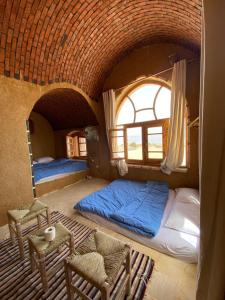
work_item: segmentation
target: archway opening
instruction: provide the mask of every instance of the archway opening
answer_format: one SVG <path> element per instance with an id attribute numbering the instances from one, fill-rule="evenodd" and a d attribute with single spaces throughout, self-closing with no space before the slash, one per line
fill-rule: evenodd
<path id="1" fill-rule="evenodd" d="M 57 88 L 43 95 L 35 104 L 30 114 L 29 119 L 30 141 L 31 145 L 30 150 L 32 170 L 34 196 L 38 196 L 61 187 L 62 179 L 65 185 L 71 184 L 71 179 L 68 175 L 72 175 L 74 182 L 75 180 L 74 174 L 80 173 L 79 180 L 83 171 L 83 176 L 87 176 L 88 166 L 88 148 L 85 135 L 85 128 L 92 126 L 96 127 L 98 123 L 97 119 L 92 109 L 85 98 L 78 92 L 72 89 L 62 88 Z M 60 186 L 57 185 L 60 181 Z M 70 179 L 68 183 L 68 178 Z"/>

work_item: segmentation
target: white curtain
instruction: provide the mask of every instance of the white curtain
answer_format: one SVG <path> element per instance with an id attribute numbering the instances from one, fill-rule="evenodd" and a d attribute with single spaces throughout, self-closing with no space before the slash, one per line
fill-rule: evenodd
<path id="1" fill-rule="evenodd" d="M 109 129 L 112 128 L 114 128 L 115 124 L 115 94 L 114 90 L 111 89 L 103 93 L 103 101 L 105 118 L 106 130 L 107 137 L 109 145 L 110 145 Z"/>
<path id="2" fill-rule="evenodd" d="M 110 142 L 109 129 L 115 127 L 115 94 L 114 90 L 111 89 L 103 93 L 103 101 L 105 117 L 106 131 L 109 146 L 110 148 Z M 120 175 L 123 176 L 127 173 L 128 173 L 128 168 L 126 163 L 124 159 L 121 159 L 116 162 L 116 165 Z"/>
<path id="3" fill-rule="evenodd" d="M 171 104 L 171 111 L 170 126 L 168 136 L 168 144 L 167 155 L 165 159 L 161 165 L 161 169 L 163 173 L 169 174 L 177 168 L 181 166 L 183 160 L 184 154 L 184 135 L 185 119 L 184 121 L 185 113 L 185 104 L 186 82 L 186 60 L 182 60 L 174 64 L 172 75 Z"/>

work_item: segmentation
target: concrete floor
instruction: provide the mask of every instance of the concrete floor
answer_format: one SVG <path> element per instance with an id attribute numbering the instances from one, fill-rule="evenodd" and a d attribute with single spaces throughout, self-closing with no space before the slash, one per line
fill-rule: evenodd
<path id="1" fill-rule="evenodd" d="M 79 222 L 93 228 L 97 228 L 115 237 L 128 242 L 132 245 L 133 248 L 152 257 L 155 261 L 155 265 L 151 281 L 148 283 L 144 299 L 147 300 L 195 300 L 196 279 L 197 267 L 193 264 L 189 264 L 161 253 L 138 243 L 120 234 L 114 232 L 104 227 L 102 227 L 76 213 L 73 209 L 74 204 L 76 203 L 85 196 L 103 187 L 109 183 L 102 179 L 94 178 L 89 180 L 83 180 L 65 188 L 48 194 L 39 198 L 43 202 L 47 204 L 53 210 L 61 211 L 66 215 L 77 220 Z M 0 239 L 8 236 L 8 231 L 6 226 L 3 226 L 0 230 Z"/>

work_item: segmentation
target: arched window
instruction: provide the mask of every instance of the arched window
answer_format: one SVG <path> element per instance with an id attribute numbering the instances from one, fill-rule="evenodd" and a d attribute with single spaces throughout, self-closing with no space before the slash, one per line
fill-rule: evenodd
<path id="1" fill-rule="evenodd" d="M 111 129 L 111 146 L 112 158 L 115 159 L 125 158 L 128 163 L 137 163 L 158 165 L 163 160 L 166 154 L 168 130 L 170 115 L 171 93 L 170 87 L 160 81 L 141 84 L 129 92 L 122 100 L 117 112 L 116 121 L 116 129 Z"/>
<path id="2" fill-rule="evenodd" d="M 149 84 L 145 84 L 140 86 L 128 94 L 123 100 L 118 113 L 117 118 L 117 125 L 142 122 L 170 118 L 170 108 L 171 92 L 169 88 L 159 84 L 151 83 Z"/>

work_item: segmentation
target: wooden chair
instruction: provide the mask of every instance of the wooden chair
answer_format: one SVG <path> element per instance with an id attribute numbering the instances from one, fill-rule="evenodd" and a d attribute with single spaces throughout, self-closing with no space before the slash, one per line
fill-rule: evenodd
<path id="1" fill-rule="evenodd" d="M 22 225 L 24 225 L 30 221 L 36 219 L 37 217 L 37 222 L 39 230 L 42 226 L 41 225 L 41 217 L 45 218 L 47 220 L 47 224 L 50 225 L 51 223 L 51 217 L 50 212 L 48 206 L 44 204 L 38 200 L 36 200 L 31 204 L 25 205 L 18 209 L 13 210 L 9 210 L 7 213 L 8 219 L 8 223 L 11 241 L 14 246 L 16 237 L 18 240 L 19 249 L 21 258 L 24 258 L 24 247 L 23 242 L 31 232 L 29 232 L 29 234 L 24 235 L 22 229 Z"/>
<path id="2" fill-rule="evenodd" d="M 82 299 L 91 300 L 87 295 L 76 286 L 76 283 L 72 285 L 72 277 L 74 272 L 99 289 L 101 293 L 101 300 L 110 300 L 110 293 L 113 287 L 118 274 L 122 266 L 125 265 L 126 274 L 118 290 L 117 295 L 112 299 L 123 299 L 125 295 L 129 298 L 131 287 L 131 279 L 130 246 L 125 244 L 118 240 L 98 231 L 94 231 L 84 242 L 75 249 L 75 251 L 72 255 L 65 259 L 64 263 L 68 296 L 68 299 L 73 299 L 74 295 L 74 292 L 79 295 Z"/>

